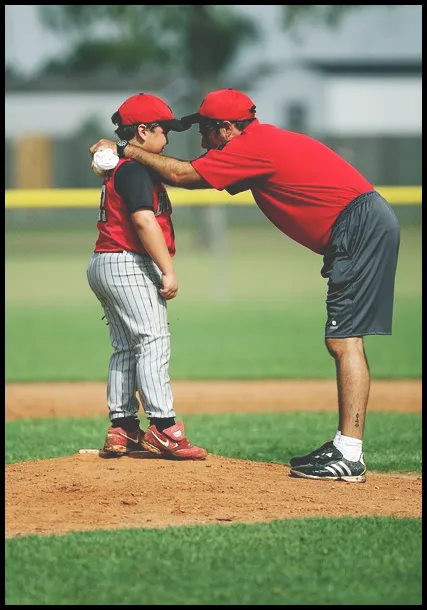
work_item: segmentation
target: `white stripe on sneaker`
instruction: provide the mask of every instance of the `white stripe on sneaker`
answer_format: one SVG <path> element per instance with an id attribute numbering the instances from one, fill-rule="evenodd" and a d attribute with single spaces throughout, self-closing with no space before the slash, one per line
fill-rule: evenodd
<path id="1" fill-rule="evenodd" d="M 351 476 L 352 474 L 351 470 L 350 469 L 345 462 L 341 461 L 337 463 L 341 466 L 341 467 L 347 471 L 347 474 Z M 346 473 L 341 473 L 344 474 Z"/>
<path id="2" fill-rule="evenodd" d="M 335 476 L 342 474 L 340 471 L 336 472 L 337 469 L 335 468 L 335 464 L 332 466 L 325 466 L 325 469 L 328 470 Z"/>
<path id="3" fill-rule="evenodd" d="M 345 465 L 343 462 L 337 462 L 334 466 L 337 470 L 338 472 L 341 476 L 347 473 L 344 471 Z M 349 474 L 351 474 L 350 472 Z"/>
<path id="4" fill-rule="evenodd" d="M 338 472 L 336 473 L 341 475 L 345 474 L 344 469 L 341 467 L 346 465 L 341 462 L 337 462 L 336 464 L 332 464 L 333 468 Z"/>
<path id="5" fill-rule="evenodd" d="M 332 472 L 333 474 L 337 474 L 341 476 L 345 475 L 352 476 L 352 473 L 350 469 L 343 461 L 339 461 L 339 462 L 326 466 L 325 468 Z"/>

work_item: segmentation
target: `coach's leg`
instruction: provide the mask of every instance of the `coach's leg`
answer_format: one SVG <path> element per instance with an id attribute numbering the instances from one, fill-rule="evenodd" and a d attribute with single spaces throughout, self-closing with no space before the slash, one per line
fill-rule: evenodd
<path id="1" fill-rule="evenodd" d="M 339 424 L 338 428 L 343 436 L 363 440 L 365 417 L 370 391 L 370 371 L 364 348 L 363 337 L 351 337 L 349 338 L 326 338 L 325 343 L 329 352 L 335 360 L 338 397 L 339 419 Z"/>

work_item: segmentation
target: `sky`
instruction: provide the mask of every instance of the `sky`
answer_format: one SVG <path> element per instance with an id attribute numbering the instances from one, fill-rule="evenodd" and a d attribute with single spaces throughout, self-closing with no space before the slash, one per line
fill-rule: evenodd
<path id="1" fill-rule="evenodd" d="M 63 53 L 65 49 L 64 41 L 58 36 L 50 33 L 39 23 L 37 12 L 38 5 L 5 5 L 5 63 L 12 63 L 27 76 L 38 70 L 44 61 L 49 57 L 58 53 Z"/>
<path id="2" fill-rule="evenodd" d="M 368 5 L 363 9 L 345 19 L 339 32 L 333 32 L 317 27 L 312 27 L 303 47 L 297 47 L 284 36 L 278 24 L 278 5 L 231 5 L 238 11 L 243 11 L 257 20 L 266 34 L 262 48 L 265 59 L 291 58 L 296 55 L 327 56 L 353 57 L 356 52 L 367 57 L 397 55 L 410 58 L 421 57 L 422 5 L 395 5 L 397 10 L 393 9 L 389 10 L 384 5 Z M 67 40 L 43 28 L 38 19 L 37 9 L 39 5 L 5 5 L 5 61 L 12 64 L 26 75 L 36 72 L 49 57 L 66 52 Z M 255 46 L 242 56 L 241 61 L 245 62 L 260 53 Z"/>

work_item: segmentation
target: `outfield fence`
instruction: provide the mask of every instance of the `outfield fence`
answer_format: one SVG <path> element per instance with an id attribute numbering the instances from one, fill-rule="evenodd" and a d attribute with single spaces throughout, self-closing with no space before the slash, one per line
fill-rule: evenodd
<path id="1" fill-rule="evenodd" d="M 21 208 L 60 208 L 73 207 L 86 208 L 99 206 L 100 189 L 90 189 L 10 189 L 5 191 L 5 198 L 6 208 L 14 209 Z M 174 206 L 214 206 L 230 204 L 235 205 L 253 205 L 254 200 L 250 191 L 245 192 L 232 196 L 225 191 L 218 191 L 211 189 L 190 190 L 174 187 L 167 187 Z M 420 205 L 422 201 L 422 186 L 377 186 L 376 188 L 387 200 L 392 205 Z"/>

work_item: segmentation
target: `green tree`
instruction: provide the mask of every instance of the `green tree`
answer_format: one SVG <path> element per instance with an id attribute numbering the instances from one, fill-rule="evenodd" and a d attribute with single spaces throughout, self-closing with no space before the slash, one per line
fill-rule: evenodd
<path id="1" fill-rule="evenodd" d="M 102 74 L 111 82 L 116 78 L 130 77 L 131 82 L 150 82 L 149 89 L 155 91 L 164 91 L 169 84 L 173 89 L 167 99 L 175 109 L 178 101 L 185 105 L 186 111 L 193 113 L 209 90 L 229 86 L 245 90 L 261 72 L 266 73 L 268 69 L 267 65 L 249 66 L 247 72 L 233 79 L 228 69 L 240 49 L 245 45 L 257 39 L 259 35 L 258 25 L 251 20 L 235 13 L 228 6 L 206 5 L 41 5 L 40 10 L 41 19 L 47 27 L 61 33 L 71 40 L 70 53 L 62 59 L 51 60 L 45 67 L 45 73 L 66 76 Z M 201 246 L 209 245 L 211 236 L 211 211 L 200 210 L 198 241 Z M 195 128 L 186 133 L 187 158 L 200 154 L 200 138 Z"/>
<path id="2" fill-rule="evenodd" d="M 45 66 L 45 73 L 68 76 L 103 73 L 111 78 L 115 76 L 128 76 L 133 79 L 140 73 L 155 72 L 154 85 L 161 82 L 165 84 L 178 76 L 185 79 L 187 95 L 193 100 L 197 98 L 199 104 L 207 90 L 227 84 L 239 87 L 246 86 L 255 77 L 253 69 L 238 78 L 238 83 L 232 82 L 227 70 L 241 48 L 259 37 L 259 27 L 250 19 L 237 15 L 226 6 L 205 5 L 40 5 L 41 20 L 49 28 L 70 39 L 70 51 L 63 59 L 51 59 Z M 267 67 L 259 66 L 258 71 Z"/>
<path id="3" fill-rule="evenodd" d="M 164 89 L 168 83 L 174 83 L 174 104 L 179 98 L 193 107 L 200 102 L 208 90 L 218 87 L 231 86 L 246 89 L 259 77 L 273 71 L 275 66 L 261 62 L 255 66 L 250 66 L 242 73 L 232 73 L 233 61 L 244 46 L 260 39 L 260 29 L 256 21 L 232 10 L 232 6 L 210 5 L 40 5 L 39 14 L 44 25 L 69 40 L 69 51 L 63 58 L 52 58 L 45 65 L 42 75 L 67 77 L 69 87 L 73 78 L 88 78 L 92 87 L 96 86 L 97 79 L 105 84 L 109 82 L 111 87 L 123 88 L 124 82 L 149 82 L 153 90 Z M 330 28 L 337 27 L 349 12 L 364 9 L 366 5 L 281 5 L 284 35 L 303 41 L 302 26 L 314 23 Z"/>
<path id="4" fill-rule="evenodd" d="M 273 71 L 275 66 L 261 62 L 236 74 L 232 69 L 233 61 L 244 46 L 260 39 L 260 30 L 257 22 L 232 10 L 231 6 L 211 5 L 39 5 L 40 17 L 46 27 L 59 33 L 70 41 L 69 52 L 64 58 L 52 58 L 43 69 L 46 76 L 61 76 L 62 80 L 68 79 L 68 87 L 74 77 L 88 77 L 92 88 L 97 78 L 104 78 L 104 82 L 124 88 L 123 79 L 133 88 L 137 82 L 148 83 L 151 91 L 170 91 L 166 98 L 175 109 L 179 103 L 186 107 L 184 112 L 193 112 L 209 90 L 231 86 L 244 90 L 250 87 L 259 77 Z M 329 27 L 337 23 L 347 11 L 364 7 L 353 5 L 349 6 L 283 5 L 283 18 L 284 36 L 296 30 L 298 25 L 313 19 Z M 191 129 L 186 137 L 188 159 L 200 153 L 200 139 L 196 129 Z M 209 231 L 199 234 L 200 244 L 209 244 Z M 184 145 L 184 137 L 179 144 Z"/>

